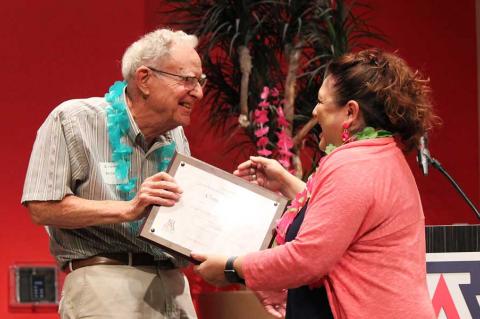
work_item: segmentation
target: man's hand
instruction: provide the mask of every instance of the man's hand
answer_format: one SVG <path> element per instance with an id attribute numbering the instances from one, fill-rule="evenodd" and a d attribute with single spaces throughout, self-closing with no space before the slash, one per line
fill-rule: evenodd
<path id="1" fill-rule="evenodd" d="M 173 206 L 180 198 L 182 191 L 173 178 L 165 172 L 160 172 L 148 178 L 144 181 L 135 197 L 131 201 L 108 200 L 90 200 L 81 198 L 70 194 L 60 201 L 37 201 L 27 202 L 27 207 L 34 222 L 41 225 L 50 225 L 63 228 L 80 228 L 95 225 L 112 224 L 136 220 L 142 217 L 147 211 L 149 205 Z"/>
<path id="2" fill-rule="evenodd" d="M 128 213 L 126 219 L 129 220 L 135 220 L 141 218 L 145 212 L 146 209 L 151 205 L 172 207 L 179 200 L 183 191 L 176 183 L 174 179 L 167 172 L 160 172 L 144 180 L 139 189 L 135 197 L 130 202 L 132 208 Z"/>

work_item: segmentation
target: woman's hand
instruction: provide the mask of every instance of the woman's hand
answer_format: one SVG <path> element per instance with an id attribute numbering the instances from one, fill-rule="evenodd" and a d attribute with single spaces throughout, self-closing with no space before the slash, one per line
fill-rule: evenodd
<path id="1" fill-rule="evenodd" d="M 220 255 L 208 255 L 196 253 L 192 253 L 191 257 L 196 260 L 201 262 L 201 264 L 193 267 L 194 272 L 203 278 L 207 282 L 216 286 L 223 286 L 231 284 L 225 277 L 224 272 L 225 267 L 228 257 Z M 287 290 L 281 290 L 279 291 L 254 291 L 254 292 L 268 313 L 272 314 L 276 318 L 285 318 Z"/>
<path id="2" fill-rule="evenodd" d="M 289 174 L 281 165 L 278 161 L 262 157 L 251 156 L 249 160 L 243 163 L 241 163 L 233 173 L 235 175 L 243 178 L 253 183 L 274 191 L 278 191 L 281 189 L 282 183 L 286 174 Z"/>
<path id="3" fill-rule="evenodd" d="M 203 278 L 207 282 L 213 285 L 218 286 L 224 286 L 232 283 L 228 282 L 224 274 L 225 267 L 228 257 L 219 255 L 206 255 L 202 254 L 192 253 L 191 256 L 194 259 L 201 262 L 201 264 L 193 267 L 194 272 Z"/>
<path id="4" fill-rule="evenodd" d="M 286 307 L 287 291 L 286 289 L 278 291 L 253 291 L 267 312 L 274 316 L 276 318 L 284 318 L 286 314 Z"/>
<path id="5" fill-rule="evenodd" d="M 273 191 L 279 191 L 288 198 L 294 198 L 296 194 L 304 189 L 305 185 L 301 180 L 291 174 L 276 160 L 262 157 L 251 156 L 249 160 L 240 164 L 233 173 L 233 174 L 253 183 L 261 186 Z"/>

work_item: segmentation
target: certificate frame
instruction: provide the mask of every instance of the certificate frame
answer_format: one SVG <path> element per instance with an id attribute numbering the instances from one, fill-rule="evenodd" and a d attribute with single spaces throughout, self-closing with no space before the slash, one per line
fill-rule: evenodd
<path id="1" fill-rule="evenodd" d="M 176 152 L 167 170 L 184 191 L 179 202 L 172 207 L 154 206 L 144 220 L 139 233 L 139 237 L 157 246 L 174 255 L 179 255 L 191 261 L 196 262 L 190 257 L 191 251 L 210 254 L 239 255 L 268 248 L 273 241 L 275 221 L 282 215 L 288 201 L 285 197 L 197 159 Z M 239 210 L 255 218 L 251 220 L 241 218 L 237 215 Z M 215 204 L 210 207 L 202 207 L 202 204 Z M 228 213 L 231 207 L 236 213 Z M 232 249 L 226 247 L 221 245 L 231 245 Z"/>

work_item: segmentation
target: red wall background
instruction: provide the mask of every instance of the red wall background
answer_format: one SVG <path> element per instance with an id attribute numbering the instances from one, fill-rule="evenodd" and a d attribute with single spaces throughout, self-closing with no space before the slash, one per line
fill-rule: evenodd
<path id="1" fill-rule="evenodd" d="M 157 10 L 162 7 L 161 1 L 108 0 L 98 1 L 91 0 L 75 1 L 48 0 L 42 1 L 17 0 L 1 2 L 0 37 L 1 44 L 0 58 L 2 62 L 0 82 L 2 93 L 0 102 L 3 122 L 1 126 L 2 145 L 0 189 L 2 193 L 0 244 L 0 318 L 56 318 L 55 313 L 21 313 L 8 308 L 8 266 L 22 262 L 51 262 L 46 234 L 43 228 L 32 224 L 25 209 L 19 204 L 29 155 L 37 129 L 51 109 L 64 99 L 103 95 L 113 81 L 120 78 L 119 61 L 125 47 L 145 32 L 151 30 L 158 21 Z M 463 0 L 461 5 L 446 1 L 431 0 L 417 1 L 412 0 L 394 1 L 368 0 L 373 9 L 372 24 L 381 29 L 389 38 L 390 43 L 381 45 L 389 50 L 396 50 L 414 67 L 420 69 L 430 76 L 436 105 L 444 124 L 431 137 L 431 152 L 457 180 L 475 203 L 479 203 L 479 174 L 477 84 L 477 56 L 475 24 L 475 0 Z M 469 209 L 445 179 L 435 170 L 427 177 L 421 176 L 413 157 L 409 156 L 422 196 L 427 224 L 473 223 L 477 222 Z M 230 171 L 246 157 L 245 149 L 226 154 L 226 150 L 231 143 L 219 132 L 211 131 L 206 120 L 206 105 L 193 112 L 194 124 L 187 128 L 193 155 L 208 162 Z"/>

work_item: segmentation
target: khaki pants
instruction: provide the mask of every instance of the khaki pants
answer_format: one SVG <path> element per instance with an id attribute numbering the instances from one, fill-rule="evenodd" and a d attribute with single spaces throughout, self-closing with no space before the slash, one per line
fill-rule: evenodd
<path id="1" fill-rule="evenodd" d="M 158 270 L 153 266 L 136 267 L 111 265 L 97 265 L 79 268 L 66 276 L 59 308 L 59 313 L 62 319 L 91 318 L 126 318 L 130 319 L 151 318 L 165 319 L 182 318 L 197 318 L 190 295 L 188 283 L 185 276 L 178 269 L 168 270 Z"/>

